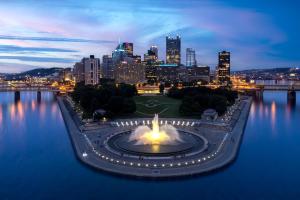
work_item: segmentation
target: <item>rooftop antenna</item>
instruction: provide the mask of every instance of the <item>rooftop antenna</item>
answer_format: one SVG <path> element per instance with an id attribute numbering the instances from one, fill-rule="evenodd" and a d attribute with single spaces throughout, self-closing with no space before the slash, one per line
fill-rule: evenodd
<path id="1" fill-rule="evenodd" d="M 119 36 L 119 45 L 121 42 L 121 40 Z"/>

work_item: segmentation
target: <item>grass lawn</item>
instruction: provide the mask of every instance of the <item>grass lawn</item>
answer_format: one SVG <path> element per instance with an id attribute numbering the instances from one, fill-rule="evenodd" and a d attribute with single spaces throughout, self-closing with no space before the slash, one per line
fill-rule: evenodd
<path id="1" fill-rule="evenodd" d="M 179 111 L 179 107 L 181 103 L 181 100 L 179 100 L 171 98 L 164 96 L 135 96 L 134 99 L 136 103 L 137 108 L 135 113 L 131 116 L 134 117 L 153 117 L 155 113 L 156 114 L 159 114 L 160 117 L 178 117 L 180 116 Z"/>

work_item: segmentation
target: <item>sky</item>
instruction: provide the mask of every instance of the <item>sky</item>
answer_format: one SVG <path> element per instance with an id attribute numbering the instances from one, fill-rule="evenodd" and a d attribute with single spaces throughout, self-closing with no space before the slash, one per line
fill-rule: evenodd
<path id="1" fill-rule="evenodd" d="M 0 0 L 0 72 L 20 72 L 39 67 L 72 67 L 74 63 L 92 54 L 100 58 L 106 54 L 111 54 L 118 44 L 119 40 L 123 42 L 134 42 L 134 54 L 143 55 L 153 44 L 158 46 L 160 59 L 165 60 L 165 37 L 180 35 L 182 39 L 182 48 L 181 52 L 183 64 L 185 63 L 185 48 L 195 48 L 198 64 L 205 65 L 215 68 L 217 61 L 217 55 L 219 51 L 226 50 L 231 52 L 231 60 L 232 70 L 239 70 L 255 68 L 288 67 L 300 67 L 300 59 L 299 49 L 300 21 L 299 2 L 292 0 L 279 1 L 275 0 L 254 0 L 250 1 L 238 0 L 133 0 L 42 0 Z"/>

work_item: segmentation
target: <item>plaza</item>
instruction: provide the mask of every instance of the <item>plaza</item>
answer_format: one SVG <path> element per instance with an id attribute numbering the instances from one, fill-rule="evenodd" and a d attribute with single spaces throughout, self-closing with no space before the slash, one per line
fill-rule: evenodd
<path id="1" fill-rule="evenodd" d="M 250 98 L 243 99 L 237 104 L 230 108 L 224 117 L 214 122 L 208 122 L 197 119 L 159 118 L 159 125 L 169 124 L 175 127 L 186 142 L 179 145 L 144 145 L 136 146 L 128 141 L 128 136 L 139 126 L 152 126 L 151 118 L 141 118 L 119 119 L 113 121 L 97 122 L 78 124 L 79 120 L 76 120 L 77 116 L 72 107 L 63 97 L 59 97 L 58 101 L 65 121 L 76 153 L 81 161 L 95 168 L 109 172 L 128 176 L 160 178 L 184 176 L 198 174 L 208 172 L 217 169 L 226 165 L 233 161 L 237 153 L 248 116 L 251 100 Z"/>

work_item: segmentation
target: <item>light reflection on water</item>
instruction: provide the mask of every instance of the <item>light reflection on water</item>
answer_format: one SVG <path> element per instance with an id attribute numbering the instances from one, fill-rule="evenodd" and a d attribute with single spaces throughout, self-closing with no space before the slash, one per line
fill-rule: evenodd
<path id="1" fill-rule="evenodd" d="M 145 200 L 156 199 L 271 199 L 299 199 L 300 170 L 300 162 L 298 158 L 300 154 L 300 136 L 299 132 L 300 126 L 300 93 L 297 93 L 297 105 L 287 102 L 286 92 L 265 92 L 262 100 L 253 101 L 251 108 L 247 125 L 238 157 L 231 165 L 220 171 L 209 174 L 188 179 L 167 181 L 150 181 L 126 179 L 107 175 L 99 171 L 95 171 L 80 163 L 76 158 L 58 106 L 51 93 L 42 93 L 42 98 L 39 103 L 35 92 L 21 93 L 21 102 L 14 102 L 13 93 L 0 93 L 0 158 L 0 199 L 121 199 L 125 197 L 129 199 L 136 199 L 141 197 Z"/>

